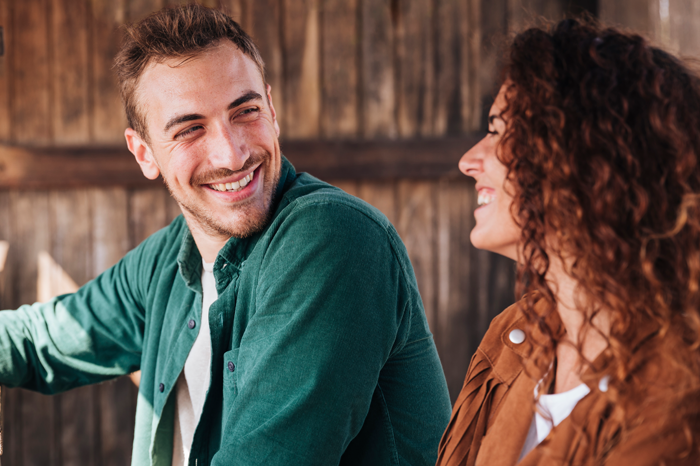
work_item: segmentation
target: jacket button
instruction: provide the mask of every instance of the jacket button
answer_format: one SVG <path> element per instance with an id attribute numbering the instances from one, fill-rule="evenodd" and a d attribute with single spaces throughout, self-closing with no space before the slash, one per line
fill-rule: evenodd
<path id="1" fill-rule="evenodd" d="M 599 382 L 599 390 L 604 393 L 608 391 L 609 385 L 610 376 L 606 375 L 601 378 Z"/>
<path id="2" fill-rule="evenodd" d="M 510 332 L 509 337 L 510 341 L 515 344 L 520 344 L 524 342 L 525 340 L 525 332 L 519 329 L 515 329 Z"/>
<path id="3" fill-rule="evenodd" d="M 192 319 L 188 322 L 188 326 L 190 329 L 194 329 L 196 325 L 196 323 L 194 319 Z"/>
<path id="4" fill-rule="evenodd" d="M 159 390 L 161 393 L 164 392 L 164 388 L 165 388 L 163 383 L 160 383 L 159 386 Z"/>
<path id="5" fill-rule="evenodd" d="M 234 372 L 235 368 L 235 364 L 233 362 L 229 361 L 227 365 L 230 372 Z"/>

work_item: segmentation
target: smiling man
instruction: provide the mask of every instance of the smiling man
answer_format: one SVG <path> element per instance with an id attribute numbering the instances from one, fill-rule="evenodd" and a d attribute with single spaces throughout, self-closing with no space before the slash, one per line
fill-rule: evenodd
<path id="1" fill-rule="evenodd" d="M 264 65 L 253 42 L 232 20 L 220 12 L 193 5 L 158 12 L 130 29 L 115 63 L 130 127 L 125 132 L 127 144 L 148 179 L 162 178 L 184 214 L 166 228 L 154 234 L 114 266 L 74 294 L 0 314 L 0 383 L 53 393 L 141 370 L 132 461 L 133 465 L 433 465 L 439 441 L 451 413 L 443 375 L 405 248 L 388 220 L 374 208 L 304 173 L 298 174 L 279 151 L 279 130 L 270 87 L 265 82 Z"/>

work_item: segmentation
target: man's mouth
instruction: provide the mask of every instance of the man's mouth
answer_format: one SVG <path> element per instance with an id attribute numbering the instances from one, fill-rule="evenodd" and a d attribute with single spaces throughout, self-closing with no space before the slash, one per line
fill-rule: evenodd
<path id="1" fill-rule="evenodd" d="M 496 197 L 491 193 L 486 190 L 479 190 L 478 193 L 478 198 L 477 200 L 478 206 L 481 206 L 489 204 L 494 201 Z"/>
<path id="2" fill-rule="evenodd" d="M 217 191 L 224 192 L 236 192 L 241 190 L 247 186 L 249 182 L 253 180 L 254 172 L 252 172 L 240 180 L 229 183 L 208 184 L 211 188 Z"/>

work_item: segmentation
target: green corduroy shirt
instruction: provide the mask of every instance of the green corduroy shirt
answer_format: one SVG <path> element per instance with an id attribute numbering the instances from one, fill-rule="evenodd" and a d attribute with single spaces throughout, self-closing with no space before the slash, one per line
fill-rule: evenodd
<path id="1" fill-rule="evenodd" d="M 405 247 L 387 219 L 373 207 L 309 175 L 297 173 L 284 158 L 271 221 L 263 231 L 247 239 L 232 238 L 219 253 L 213 267 L 219 296 L 209 310 L 212 349 L 211 380 L 200 422 L 196 429 L 190 457 L 190 465 L 434 465 L 439 440 L 448 422 L 451 409 L 446 384 Z M 200 327 L 202 303 L 201 257 L 184 220 L 181 216 L 126 255 L 120 262 L 72 294 L 0 314 L 0 383 L 51 394 L 141 370 L 132 465 L 170 465 L 172 456 L 175 386 Z"/>

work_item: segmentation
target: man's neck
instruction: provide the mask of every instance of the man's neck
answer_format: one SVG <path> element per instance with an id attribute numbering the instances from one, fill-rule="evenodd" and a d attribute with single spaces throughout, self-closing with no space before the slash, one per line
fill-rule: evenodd
<path id="1" fill-rule="evenodd" d="M 191 218 L 191 216 L 183 209 L 183 214 L 202 258 L 206 263 L 214 263 L 219 252 L 229 240 L 230 236 L 219 234 L 203 229 L 197 221 Z"/>

